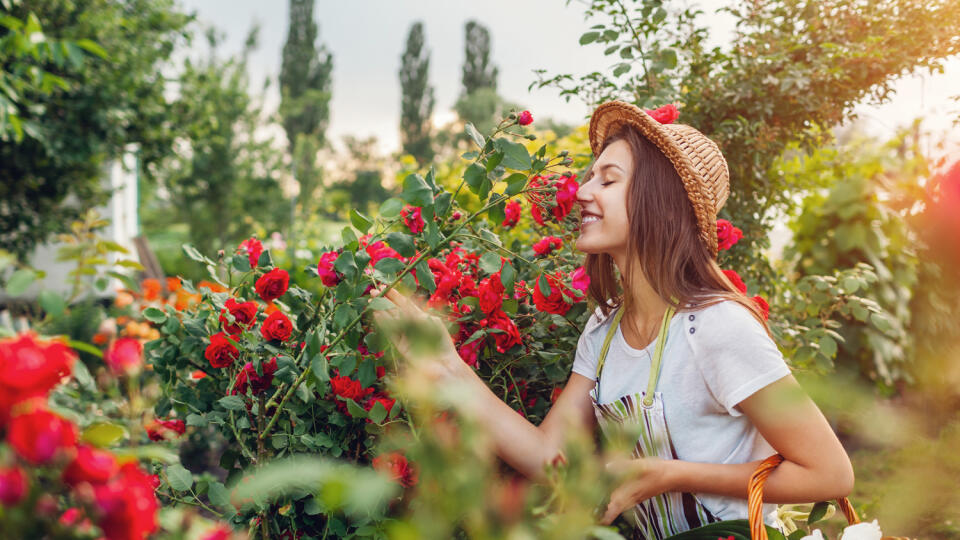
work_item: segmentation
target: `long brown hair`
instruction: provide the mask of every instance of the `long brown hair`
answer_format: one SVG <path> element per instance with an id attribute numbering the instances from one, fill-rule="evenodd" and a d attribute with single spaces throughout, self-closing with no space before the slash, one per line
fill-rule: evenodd
<path id="1" fill-rule="evenodd" d="M 624 141 L 630 146 L 634 162 L 634 170 L 629 184 L 626 201 L 629 230 L 624 288 L 630 291 L 635 265 L 639 264 L 644 277 L 661 299 L 679 311 L 701 309 L 729 299 L 743 305 L 762 324 L 769 335 L 773 337 L 759 308 L 754 301 L 739 291 L 727 278 L 700 238 L 695 213 L 678 174 L 669 160 L 657 147 L 629 125 L 623 125 L 604 140 L 601 151 L 616 141 Z M 612 256 L 605 254 L 586 254 L 584 266 L 590 278 L 588 293 L 606 318 L 611 310 L 631 301 L 620 289 Z M 584 183 L 591 179 L 592 167 L 584 178 Z"/>

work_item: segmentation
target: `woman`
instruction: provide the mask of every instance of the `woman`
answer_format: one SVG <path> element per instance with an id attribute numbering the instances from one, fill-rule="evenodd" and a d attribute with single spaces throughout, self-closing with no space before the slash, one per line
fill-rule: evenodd
<path id="1" fill-rule="evenodd" d="M 745 518 L 748 479 L 761 460 L 777 452 L 786 459 L 768 478 L 764 494 L 767 503 L 792 503 L 828 500 L 848 495 L 853 486 L 853 470 L 845 451 L 816 405 L 803 393 L 780 354 L 756 305 L 727 280 L 715 260 L 717 252 L 716 216 L 729 194 L 729 172 L 717 145 L 690 126 L 659 123 L 641 109 L 620 101 L 600 105 L 592 115 L 589 134 L 595 159 L 578 192 L 582 221 L 576 248 L 586 253 L 585 267 L 591 279 L 589 294 L 598 307 L 581 334 L 569 382 L 542 423 L 535 427 L 502 402 L 460 358 L 449 338 L 435 364 L 439 377 L 459 380 L 476 389 L 473 409 L 502 459 L 528 477 L 539 478 L 545 465 L 558 457 L 570 429 L 593 429 L 595 421 L 606 431 L 617 424 L 636 423 L 643 427 L 632 459 L 609 464 L 627 478 L 612 494 L 601 522 L 607 524 L 629 509 L 642 537 L 661 538 L 715 521 Z M 390 290 L 386 296 L 407 315 L 441 323 L 399 293 Z M 376 317 L 396 317 L 381 311 Z"/>

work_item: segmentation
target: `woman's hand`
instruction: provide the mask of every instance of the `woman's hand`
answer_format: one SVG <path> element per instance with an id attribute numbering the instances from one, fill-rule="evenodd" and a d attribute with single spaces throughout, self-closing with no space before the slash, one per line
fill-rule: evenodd
<path id="1" fill-rule="evenodd" d="M 394 304 L 394 308 L 374 311 L 374 320 L 385 331 L 400 353 L 410 362 L 419 363 L 423 374 L 435 380 L 445 379 L 456 376 L 465 364 L 461 361 L 455 345 L 441 318 L 427 313 L 412 300 L 392 288 L 383 297 Z M 381 296 L 382 287 L 371 291 L 371 296 Z"/>
<path id="2" fill-rule="evenodd" d="M 665 460 L 653 457 L 642 457 L 644 458 L 617 459 L 607 463 L 606 469 L 615 476 L 623 478 L 623 482 L 613 491 L 605 512 L 601 520 L 601 524 L 608 525 L 614 521 L 620 514 L 641 502 L 669 490 L 665 470 Z"/>

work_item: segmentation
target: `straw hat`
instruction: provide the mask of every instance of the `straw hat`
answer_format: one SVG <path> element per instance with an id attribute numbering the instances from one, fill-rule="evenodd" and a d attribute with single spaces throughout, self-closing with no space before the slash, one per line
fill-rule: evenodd
<path id="1" fill-rule="evenodd" d="M 716 143 L 691 126 L 682 124 L 661 124 L 641 108 L 622 101 L 611 101 L 602 104 L 596 108 L 592 115 L 589 128 L 589 138 L 594 157 L 599 156 L 605 139 L 621 125 L 628 124 L 636 128 L 641 134 L 658 147 L 671 162 L 681 179 L 696 216 L 701 239 L 714 258 L 718 252 L 716 217 L 729 195 L 729 172 L 727 164 Z"/>

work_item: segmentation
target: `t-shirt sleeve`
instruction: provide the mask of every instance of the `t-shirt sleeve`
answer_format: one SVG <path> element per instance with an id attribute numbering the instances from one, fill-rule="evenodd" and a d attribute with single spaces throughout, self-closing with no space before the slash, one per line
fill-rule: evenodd
<path id="1" fill-rule="evenodd" d="M 572 372 L 579 374 L 591 380 L 595 380 L 596 374 L 597 360 L 598 362 L 595 340 L 595 334 L 594 330 L 601 324 L 599 312 L 595 312 L 588 320 L 582 333 L 579 338 L 572 368 Z"/>
<path id="2" fill-rule="evenodd" d="M 741 412 L 735 409 L 736 405 L 766 386 L 790 374 L 790 370 L 776 344 L 767 334 L 762 324 L 743 306 L 733 301 L 724 301 L 703 311 L 698 321 L 691 322 L 688 326 L 695 329 L 694 333 L 687 332 L 699 367 L 708 388 L 720 405 L 732 416 L 742 416 Z"/>

